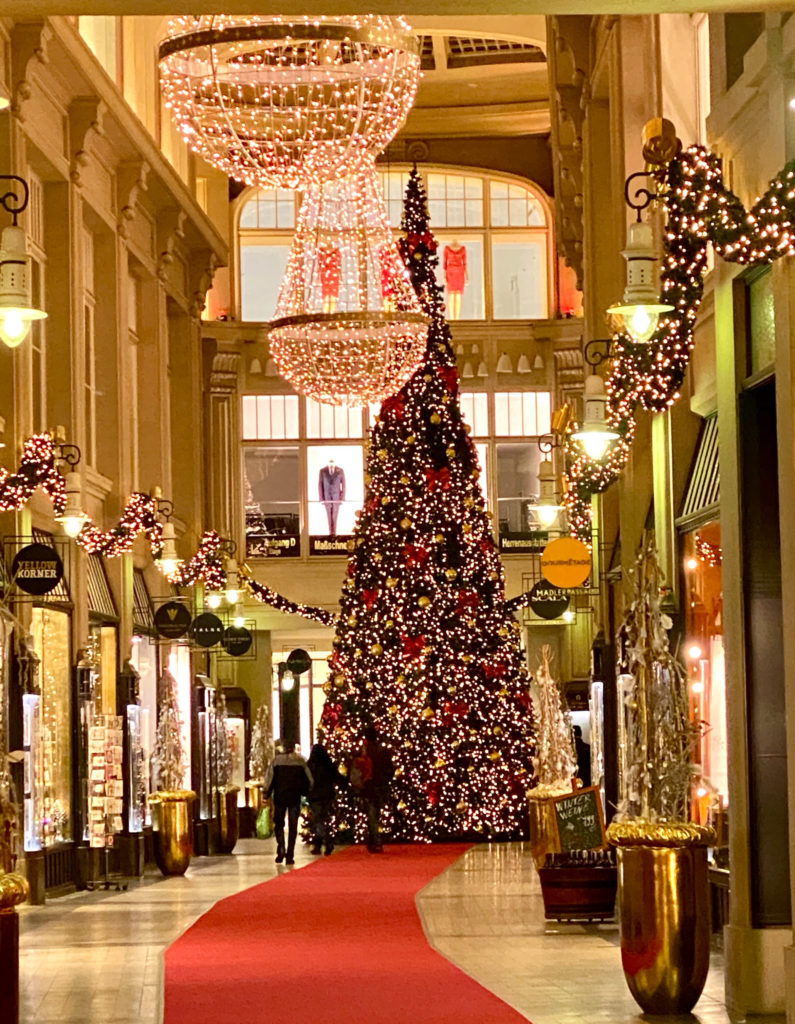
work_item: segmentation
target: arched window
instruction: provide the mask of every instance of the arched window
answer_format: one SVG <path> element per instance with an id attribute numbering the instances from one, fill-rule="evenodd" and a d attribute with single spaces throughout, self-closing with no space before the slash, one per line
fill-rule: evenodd
<path id="1" fill-rule="evenodd" d="M 428 196 L 431 228 L 439 243 L 439 280 L 444 288 L 450 320 L 522 320 L 547 319 L 556 307 L 550 202 L 541 189 L 520 179 L 494 175 L 472 169 L 428 168 L 422 171 Z M 297 192 L 274 189 L 247 189 L 239 199 L 237 226 L 237 308 L 243 321 L 266 321 L 272 318 L 286 266 L 301 197 Z M 397 232 L 400 227 L 409 168 L 388 166 L 378 172 L 390 222 Z"/>

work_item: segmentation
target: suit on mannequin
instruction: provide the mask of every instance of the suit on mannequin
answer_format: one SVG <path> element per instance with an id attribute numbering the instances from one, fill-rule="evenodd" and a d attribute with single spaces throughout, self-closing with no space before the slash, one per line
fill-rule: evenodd
<path id="1" fill-rule="evenodd" d="M 328 531 L 330 536 L 336 536 L 339 507 L 345 499 L 345 474 L 343 469 L 335 464 L 334 460 L 330 459 L 327 465 L 321 468 L 318 481 L 319 491 L 319 498 L 326 510 L 328 522 Z"/>

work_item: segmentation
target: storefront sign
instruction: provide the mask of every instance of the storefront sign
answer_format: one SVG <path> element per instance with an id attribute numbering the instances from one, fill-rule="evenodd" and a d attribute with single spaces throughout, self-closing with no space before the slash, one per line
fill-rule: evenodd
<path id="1" fill-rule="evenodd" d="M 247 557 L 276 558 L 285 558 L 300 557 L 300 537 L 295 535 L 279 535 L 269 536 L 253 532 L 247 532 L 246 539 L 246 545 Z"/>
<path id="2" fill-rule="evenodd" d="M 526 535 L 520 535 L 508 536 L 500 535 L 499 540 L 499 551 L 506 553 L 516 553 L 527 554 L 536 553 L 543 550 L 545 541 L 537 535 L 528 534 Z"/>
<path id="3" fill-rule="evenodd" d="M 299 676 L 308 671 L 311 666 L 311 657 L 306 650 L 298 648 L 293 650 L 289 655 L 286 662 L 288 671 L 294 676 Z"/>
<path id="4" fill-rule="evenodd" d="M 349 553 L 348 544 L 353 538 L 349 536 L 321 537 L 310 536 L 309 540 L 310 544 L 310 555 L 315 556 L 342 556 L 346 557 Z"/>
<path id="5" fill-rule="evenodd" d="M 191 625 L 192 617 L 190 611 L 186 605 L 175 601 L 170 601 L 157 608 L 154 615 L 154 625 L 159 635 L 171 640 L 183 637 L 188 631 Z"/>
<path id="6" fill-rule="evenodd" d="M 542 618 L 550 620 L 557 618 L 569 608 L 569 596 L 563 591 L 551 584 L 544 581 L 538 581 L 530 591 L 530 606 L 534 613 Z"/>
<path id="7" fill-rule="evenodd" d="M 602 806 L 598 787 L 588 787 L 554 799 L 555 822 L 561 851 L 565 853 L 570 851 L 600 849 L 607 846 Z"/>
<path id="8" fill-rule="evenodd" d="M 33 543 L 21 548 L 14 557 L 12 563 L 12 577 L 19 589 L 30 595 L 39 596 L 49 593 L 58 586 L 64 576 L 64 568 L 61 558 L 53 548 L 40 543 Z"/>
<path id="9" fill-rule="evenodd" d="M 251 632 L 247 629 L 233 626 L 227 628 L 224 634 L 223 643 L 224 648 L 230 656 L 238 657 L 246 654 L 250 649 L 252 645 L 253 639 Z"/>
<path id="10" fill-rule="evenodd" d="M 582 586 L 589 578 L 592 567 L 590 550 L 583 542 L 571 537 L 563 537 L 552 541 L 546 545 L 541 556 L 541 569 L 543 577 L 550 583 L 560 588 L 574 588 Z"/>
<path id="11" fill-rule="evenodd" d="M 224 634 L 224 626 L 222 620 L 212 613 L 203 613 L 193 620 L 191 627 L 191 637 L 200 646 L 208 648 L 222 642 Z"/>

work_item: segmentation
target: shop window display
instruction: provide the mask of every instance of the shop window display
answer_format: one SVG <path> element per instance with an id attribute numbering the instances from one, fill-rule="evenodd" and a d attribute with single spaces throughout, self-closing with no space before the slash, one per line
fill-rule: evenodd
<path id="1" fill-rule="evenodd" d="M 540 452 L 536 443 L 509 443 L 496 445 L 497 461 L 498 520 L 501 541 L 508 538 L 522 538 L 532 533 L 534 521 L 532 509 L 538 498 L 539 490 L 538 473 L 540 461 Z"/>
<path id="2" fill-rule="evenodd" d="M 481 236 L 438 234 L 440 256 L 436 274 L 445 295 L 447 318 L 451 320 L 484 318 L 484 290 L 483 241 Z"/>
<path id="3" fill-rule="evenodd" d="M 728 775 L 725 670 L 724 662 L 721 529 L 719 523 L 713 522 L 683 536 L 687 639 L 685 649 L 690 685 L 690 705 L 692 722 L 698 727 L 699 737 L 694 759 L 699 773 L 695 780 L 692 800 L 694 820 L 713 824 L 718 832 L 718 851 L 727 844 L 726 816 L 729 802 Z"/>
<path id="4" fill-rule="evenodd" d="M 545 235 L 527 239 L 520 235 L 492 236 L 493 319 L 546 319 L 548 315 L 547 248 Z"/>
<path id="5" fill-rule="evenodd" d="M 245 447 L 244 452 L 244 475 L 247 557 L 297 557 L 300 553 L 300 488 L 299 447 Z"/>
<path id="6" fill-rule="evenodd" d="M 71 665 L 70 648 L 70 619 L 66 612 L 48 608 L 34 607 L 32 611 L 31 631 L 35 650 L 40 659 L 41 703 L 41 815 L 43 842 L 46 847 L 73 839 L 73 818 L 72 795 L 73 786 Z"/>
<path id="7" fill-rule="evenodd" d="M 343 540 L 352 534 L 355 523 L 355 513 L 361 507 L 363 499 L 363 451 L 360 445 L 323 445 L 307 447 L 307 464 L 308 518 L 310 538 L 316 539 Z M 324 545 L 316 542 L 313 546 L 313 553 L 348 553 L 345 544 Z"/>

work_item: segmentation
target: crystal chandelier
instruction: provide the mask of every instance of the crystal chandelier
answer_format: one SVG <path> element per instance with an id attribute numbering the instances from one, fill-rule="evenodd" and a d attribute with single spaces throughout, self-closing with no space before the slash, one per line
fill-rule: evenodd
<path id="1" fill-rule="evenodd" d="M 365 156 L 383 151 L 401 126 L 415 98 L 420 74 L 418 43 L 403 19 L 373 15 L 285 19 L 280 16 L 226 16 L 172 17 L 158 51 L 163 97 L 188 145 L 212 165 L 245 184 L 295 188 L 353 173 Z"/>
<path id="2" fill-rule="evenodd" d="M 270 350 L 281 374 L 299 391 L 322 403 L 357 406 L 378 402 L 399 390 L 419 367 L 424 355 L 428 324 L 393 239 L 384 204 L 379 192 L 373 157 L 363 162 L 358 172 L 338 180 L 314 184 L 307 189 L 269 336 Z"/>

